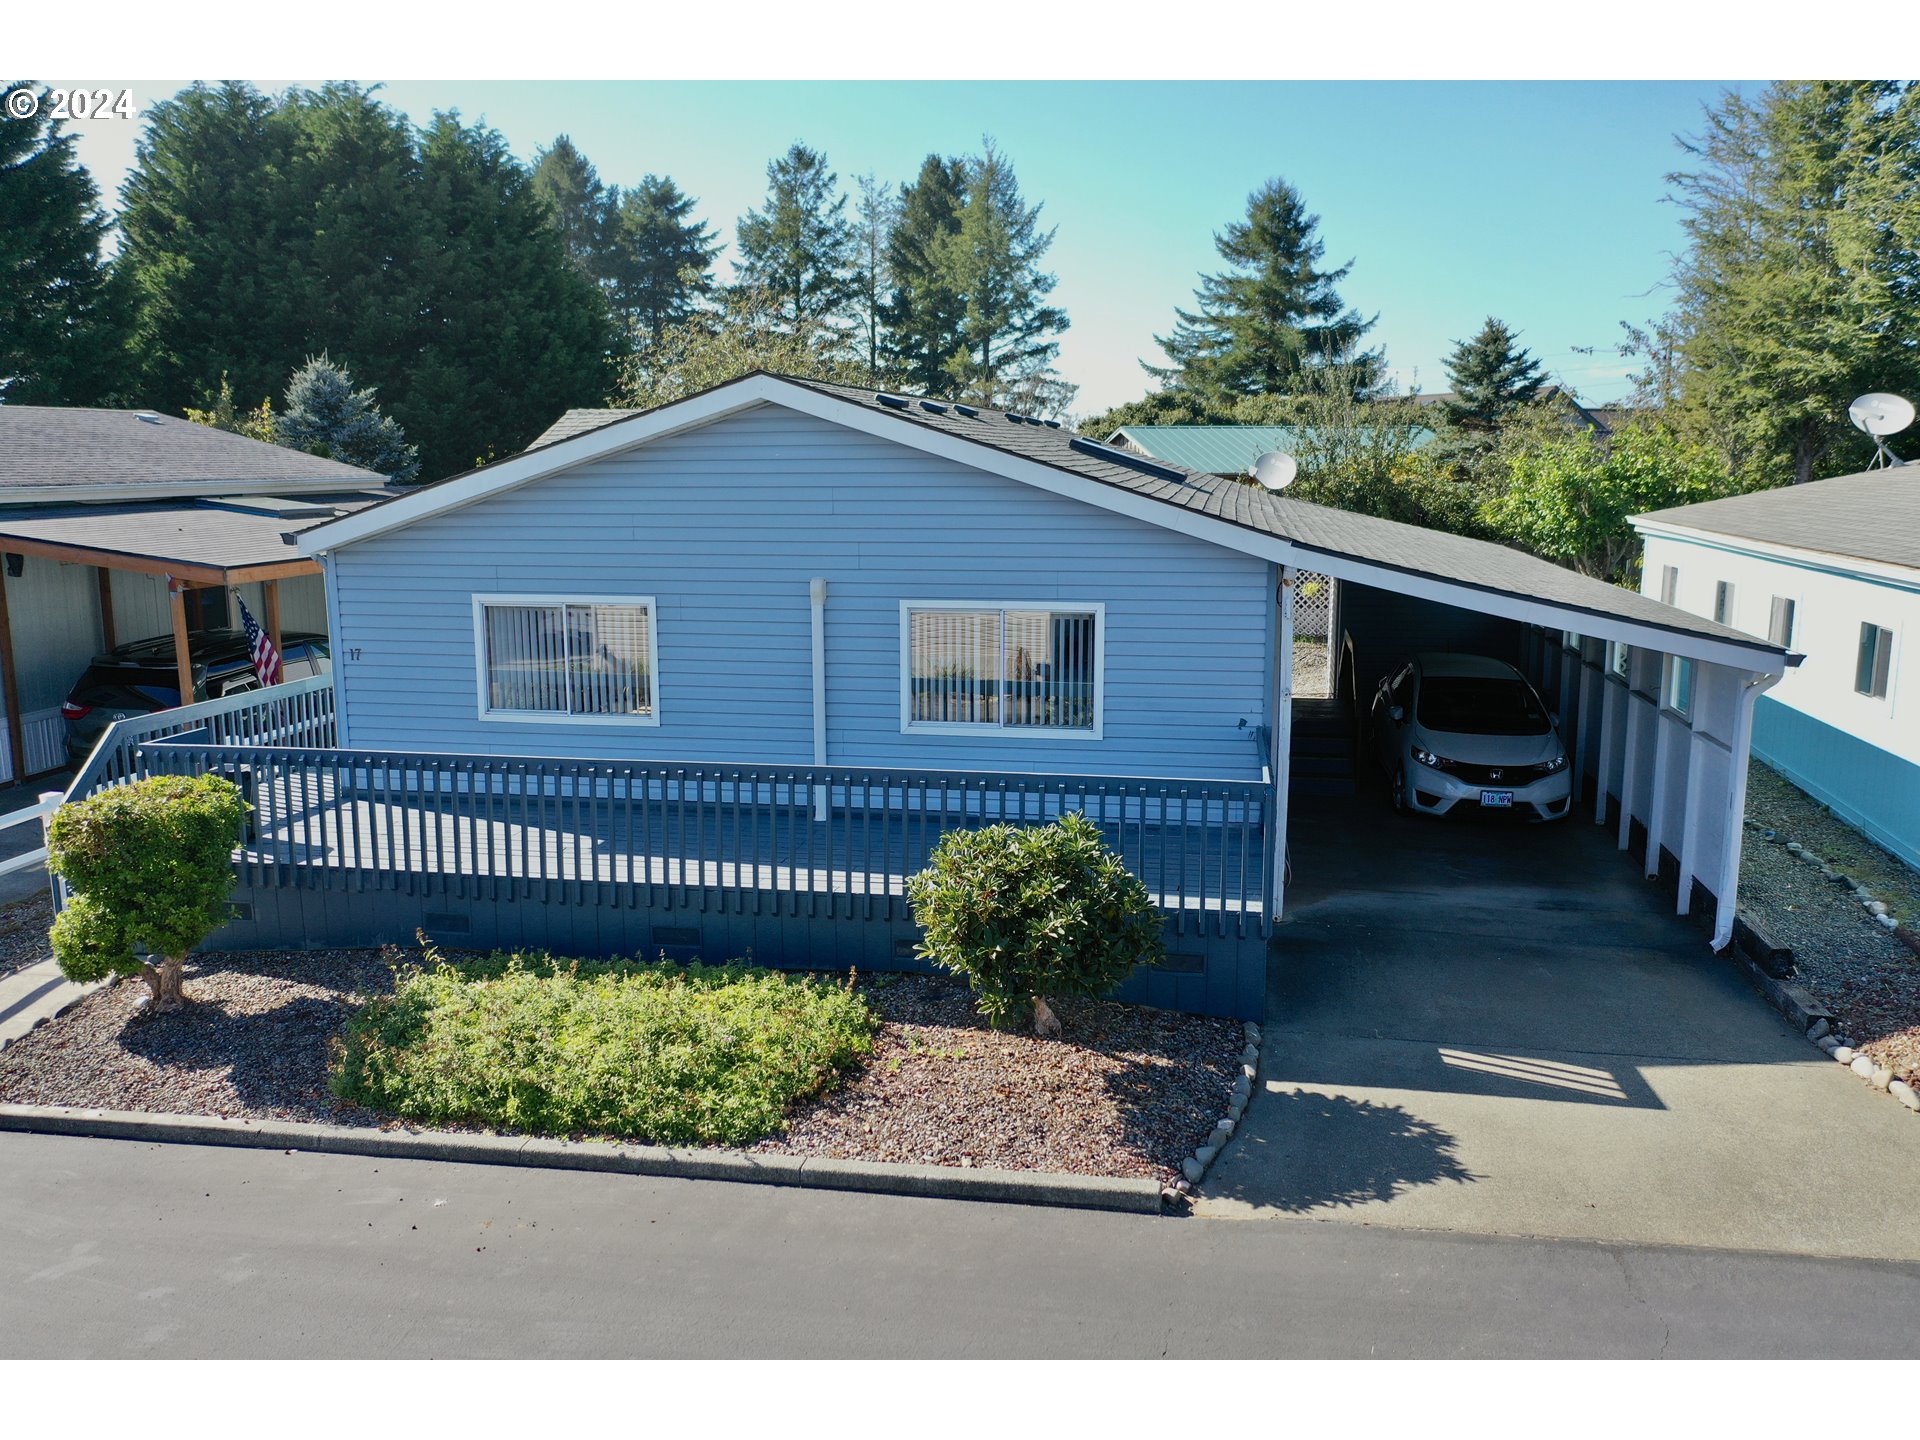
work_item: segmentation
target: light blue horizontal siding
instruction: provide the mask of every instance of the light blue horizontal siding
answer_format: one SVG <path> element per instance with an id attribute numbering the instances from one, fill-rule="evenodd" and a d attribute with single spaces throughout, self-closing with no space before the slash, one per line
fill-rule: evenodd
<path id="1" fill-rule="evenodd" d="M 1920 767 L 1767 696 L 1756 701 L 1751 749 L 1758 758 L 1911 866 L 1920 867 Z"/>
<path id="2" fill-rule="evenodd" d="M 828 579 L 829 760 L 831 764 L 1250 778 L 1260 770 L 1250 731 L 1267 720 L 1269 573 L 1266 563 L 813 418 L 766 406 L 338 551 L 332 565 L 344 746 L 460 752 L 795 764 L 812 761 L 809 580 Z M 900 733 L 899 605 L 902 600 L 1099 601 L 1107 607 L 1104 739 L 1083 741 Z M 658 728 L 481 722 L 477 717 L 471 595 L 493 592 L 653 595 L 659 605 Z"/>

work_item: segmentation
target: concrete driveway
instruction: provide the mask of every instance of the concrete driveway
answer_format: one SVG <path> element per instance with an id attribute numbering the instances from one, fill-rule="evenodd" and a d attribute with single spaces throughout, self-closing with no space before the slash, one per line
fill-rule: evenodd
<path id="1" fill-rule="evenodd" d="M 1372 790 L 1355 800 L 1312 800 L 1294 810 L 1292 908 L 1274 943 L 1260 1085 L 1240 1131 L 1206 1179 L 1200 1213 L 1216 1217 L 1295 1217 L 1451 1231 L 1659 1243 L 1890 1259 L 1920 1259 L 1920 1119 L 1819 1054 L 1707 948 L 1704 929 L 1671 915 L 1671 902 L 1587 815 L 1544 828 L 1392 817 Z"/>

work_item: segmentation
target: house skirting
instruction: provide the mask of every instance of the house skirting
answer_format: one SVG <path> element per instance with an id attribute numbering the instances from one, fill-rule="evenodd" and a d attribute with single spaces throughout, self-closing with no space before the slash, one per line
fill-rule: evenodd
<path id="1" fill-rule="evenodd" d="M 1761 697 L 1755 709 L 1752 754 L 1911 866 L 1920 867 L 1920 767 L 1770 697 Z"/>
<path id="2" fill-rule="evenodd" d="M 321 885 L 240 883 L 233 896 L 238 915 L 203 948 L 228 951 L 375 948 L 423 933 L 432 941 L 453 949 L 544 951 L 568 957 L 642 956 L 721 963 L 737 959 L 775 968 L 830 972 L 927 972 L 932 968 L 913 954 L 919 931 L 911 922 L 876 905 L 874 915 L 789 913 L 770 896 L 765 910 L 702 908 L 697 891 L 691 904 L 646 905 L 627 895 L 581 896 L 574 885 L 561 885 L 553 896 L 478 896 L 475 886 L 416 875 L 408 885 L 352 891 Z M 1198 1014 L 1257 1021 L 1264 1017 L 1267 941 L 1251 923 L 1245 936 L 1169 917 L 1165 923 L 1166 959 L 1160 966 L 1138 968 L 1114 998 Z"/>

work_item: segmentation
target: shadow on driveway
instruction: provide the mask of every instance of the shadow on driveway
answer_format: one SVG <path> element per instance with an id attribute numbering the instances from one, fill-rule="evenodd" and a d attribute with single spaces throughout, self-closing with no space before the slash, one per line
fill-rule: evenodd
<path id="1" fill-rule="evenodd" d="M 1286 1213 L 1302 1213 L 1329 1206 L 1347 1208 L 1373 1201 L 1387 1201 L 1418 1187 L 1449 1183 L 1468 1185 L 1480 1179 L 1457 1159 L 1457 1140 L 1451 1133 L 1395 1105 L 1301 1090 L 1260 1095 L 1261 1124 L 1246 1142 L 1250 1147 L 1277 1146 L 1297 1158 L 1276 1173 L 1264 1167 L 1238 1167 L 1224 1185 L 1207 1184 L 1208 1195 L 1254 1202 Z M 1243 1186 L 1256 1175 L 1255 1194 L 1243 1193 Z"/>

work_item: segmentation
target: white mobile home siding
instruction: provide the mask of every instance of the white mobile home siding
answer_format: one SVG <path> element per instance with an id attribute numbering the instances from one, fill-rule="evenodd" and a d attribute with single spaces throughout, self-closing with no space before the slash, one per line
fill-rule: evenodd
<path id="1" fill-rule="evenodd" d="M 764 406 L 344 548 L 329 559 L 343 744 L 354 748 L 806 765 L 813 753 L 809 581 L 825 577 L 829 764 L 1257 779 L 1262 761 L 1253 734 L 1267 717 L 1274 570 L 1267 563 L 780 407 Z M 1103 603 L 1106 617 L 1104 734 L 1100 740 L 901 732 L 901 600 Z M 480 720 L 471 598 L 476 592 L 655 596 L 658 607 L 658 727 Z"/>
<path id="2" fill-rule="evenodd" d="M 1734 586 L 1729 624 L 1755 634 L 1766 635 L 1775 596 L 1796 603 L 1791 649 L 1805 658 L 1757 702 L 1752 753 L 1911 865 L 1920 865 L 1920 637 L 1920 571 L 1905 585 L 1885 576 L 1851 573 L 1842 559 L 1810 556 L 1798 560 L 1742 551 L 1737 542 L 1717 543 L 1649 534 L 1645 542 L 1644 589 L 1656 595 L 1665 566 L 1678 570 L 1675 604 L 1694 613 L 1711 614 L 1718 583 Z M 1861 695 L 1855 688 L 1861 624 L 1875 624 L 1892 632 L 1893 652 L 1885 697 Z"/>

